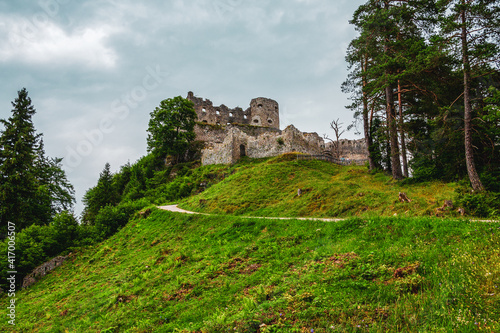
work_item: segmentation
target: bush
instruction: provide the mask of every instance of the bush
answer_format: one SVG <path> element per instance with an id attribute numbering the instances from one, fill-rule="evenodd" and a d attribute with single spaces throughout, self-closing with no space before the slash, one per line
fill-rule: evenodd
<path id="1" fill-rule="evenodd" d="M 67 212 L 62 212 L 55 217 L 51 223 L 50 226 L 53 232 L 52 237 L 56 243 L 54 248 L 54 252 L 58 254 L 62 252 L 75 245 L 74 242 L 79 238 L 79 234 L 78 230 L 79 226 L 78 223 L 73 215 Z"/>
<path id="2" fill-rule="evenodd" d="M 101 209 L 96 217 L 95 224 L 96 230 L 100 237 L 107 238 L 111 236 L 121 228 L 126 225 L 134 213 L 147 206 L 151 203 L 145 199 L 135 201 L 131 201 L 122 203 L 115 207 L 109 205 Z"/>
<path id="3" fill-rule="evenodd" d="M 480 217 L 496 217 L 500 216 L 500 194 L 491 192 L 486 192 L 474 193 L 468 185 L 462 185 L 456 190 L 457 194 L 455 199 L 458 205 L 463 208 L 468 215 Z"/>

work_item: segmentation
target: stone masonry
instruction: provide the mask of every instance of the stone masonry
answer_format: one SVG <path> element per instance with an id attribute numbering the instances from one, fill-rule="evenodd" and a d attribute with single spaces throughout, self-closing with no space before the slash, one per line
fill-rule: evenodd
<path id="1" fill-rule="evenodd" d="M 300 131 L 292 125 L 283 130 L 279 130 L 279 106 L 277 102 L 271 99 L 260 97 L 251 100 L 250 107 L 245 110 L 238 108 L 231 109 L 224 105 L 216 106 L 209 100 L 193 96 L 193 92 L 189 92 L 187 98 L 194 103 L 194 107 L 198 117 L 198 122 L 195 128 L 196 140 L 205 142 L 205 147 L 202 151 L 202 165 L 217 164 L 232 164 L 242 157 L 260 158 L 280 155 L 284 153 L 295 152 L 314 155 L 320 155 L 328 148 L 323 139 L 316 133 L 305 133 Z M 342 140 L 343 154 L 345 158 L 359 157 L 366 157 L 366 148 L 361 140 Z"/>
<path id="2" fill-rule="evenodd" d="M 58 256 L 43 264 L 34 269 L 30 274 L 24 277 L 23 281 L 22 288 L 26 288 L 34 284 L 48 273 L 58 267 L 62 265 L 64 261 L 69 257 L 66 256 Z"/>

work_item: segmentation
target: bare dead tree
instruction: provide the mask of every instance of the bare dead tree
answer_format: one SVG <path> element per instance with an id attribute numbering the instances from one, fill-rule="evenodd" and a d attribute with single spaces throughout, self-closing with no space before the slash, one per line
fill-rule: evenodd
<path id="1" fill-rule="evenodd" d="M 335 155 L 334 157 L 336 158 L 340 158 L 340 138 L 343 133 L 345 133 L 345 130 L 342 130 L 342 127 L 343 123 L 340 123 L 339 119 L 335 120 L 334 120 L 330 123 L 330 127 L 334 130 L 335 136 L 335 140 L 332 139 L 325 134 L 324 135 L 324 139 L 331 141 L 333 145 L 333 149 L 332 150 Z"/>

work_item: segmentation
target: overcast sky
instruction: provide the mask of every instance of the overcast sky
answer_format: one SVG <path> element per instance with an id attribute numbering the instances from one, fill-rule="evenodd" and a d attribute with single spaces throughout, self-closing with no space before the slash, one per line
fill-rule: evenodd
<path id="1" fill-rule="evenodd" d="M 78 202 L 75 210 L 79 214 L 82 208 L 81 198 L 88 188 L 95 185 L 105 163 L 109 162 L 113 171 L 129 161 L 133 163 L 146 153 L 146 131 L 150 112 L 164 99 L 180 95 L 185 97 L 190 90 L 197 96 L 210 99 L 217 105 L 247 108 L 251 99 L 257 97 L 272 98 L 280 103 L 280 128 L 293 124 L 302 131 L 333 135 L 328 122 L 339 117 L 346 127 L 352 120 L 352 113 L 344 108 L 350 102 L 339 88 L 347 75 L 347 65 L 344 59 L 347 46 L 355 35 L 354 28 L 347 23 L 355 9 L 365 1 L 358 0 L 173 0 L 159 1 L 103 0 L 99 1 L 71 0 L 12 1 L 2 0 L 0 6 L 0 119 L 10 117 L 13 101 L 22 87 L 26 87 L 37 111 L 33 121 L 38 132 L 43 134 L 47 156 L 66 158 L 63 163 L 69 179 L 75 187 Z M 347 138 L 360 138 L 351 131 L 343 136 Z"/>

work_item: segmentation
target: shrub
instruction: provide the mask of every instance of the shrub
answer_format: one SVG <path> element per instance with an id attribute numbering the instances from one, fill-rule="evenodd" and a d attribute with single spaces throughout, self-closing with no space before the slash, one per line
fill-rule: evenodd
<path id="1" fill-rule="evenodd" d="M 473 216 L 482 217 L 494 217 L 500 215 L 500 196 L 498 193 L 488 192 L 484 192 L 476 193 L 472 192 L 469 186 L 462 185 L 456 190 L 457 194 L 455 199 L 457 203 L 460 207 L 464 208 L 466 213 Z"/>
<path id="2" fill-rule="evenodd" d="M 124 202 L 115 207 L 109 205 L 101 209 L 96 217 L 95 226 L 98 234 L 103 238 L 107 238 L 114 234 L 121 228 L 125 226 L 134 213 L 149 205 L 149 201 L 142 199 L 141 200 Z"/>

